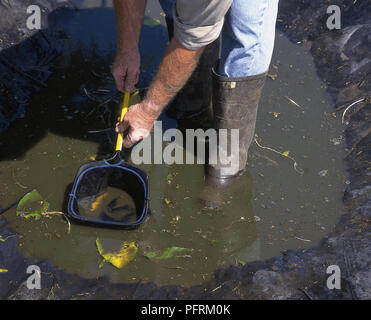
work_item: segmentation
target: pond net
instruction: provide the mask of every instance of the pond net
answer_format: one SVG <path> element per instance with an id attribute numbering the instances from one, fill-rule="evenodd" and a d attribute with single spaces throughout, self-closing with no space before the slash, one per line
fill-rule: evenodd
<path id="1" fill-rule="evenodd" d="M 90 162 L 82 166 L 78 171 L 69 197 L 68 212 L 67 216 L 81 223 L 96 225 L 106 227 L 121 228 L 125 229 L 138 227 L 145 219 L 148 211 L 149 191 L 148 177 L 145 172 L 126 163 L 122 159 L 119 163 L 113 164 L 106 160 L 100 161 Z"/>

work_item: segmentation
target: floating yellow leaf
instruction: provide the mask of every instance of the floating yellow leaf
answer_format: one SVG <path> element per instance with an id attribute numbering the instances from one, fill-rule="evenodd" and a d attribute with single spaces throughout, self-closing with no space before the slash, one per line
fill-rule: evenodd
<path id="1" fill-rule="evenodd" d="M 120 269 L 122 268 L 134 258 L 137 252 L 138 248 L 135 244 L 135 242 L 130 242 L 124 241 L 121 248 L 120 252 L 116 253 L 103 253 L 103 248 L 98 238 L 96 240 L 96 244 L 98 251 L 103 258 L 103 260 L 100 264 L 99 267 L 103 266 L 104 262 L 108 262 L 110 263 L 117 268 Z"/>
<path id="2" fill-rule="evenodd" d="M 277 74 L 267 74 L 267 75 L 270 79 L 275 80 L 277 76 Z"/>
<path id="3" fill-rule="evenodd" d="M 284 151 L 286 152 L 282 152 L 282 155 L 286 157 L 290 156 L 289 155 L 289 151 Z"/>
<path id="4" fill-rule="evenodd" d="M 0 269 L 0 273 L 7 273 L 8 271 L 8 269 Z"/>

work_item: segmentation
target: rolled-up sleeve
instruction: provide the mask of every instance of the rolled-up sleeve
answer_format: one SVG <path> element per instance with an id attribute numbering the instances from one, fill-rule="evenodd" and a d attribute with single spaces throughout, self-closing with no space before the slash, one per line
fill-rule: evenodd
<path id="1" fill-rule="evenodd" d="M 177 0 L 173 7 L 174 29 L 174 35 L 181 45 L 190 50 L 196 50 L 207 45 L 217 39 L 222 29 L 224 21 L 224 17 L 231 5 L 233 0 Z"/>

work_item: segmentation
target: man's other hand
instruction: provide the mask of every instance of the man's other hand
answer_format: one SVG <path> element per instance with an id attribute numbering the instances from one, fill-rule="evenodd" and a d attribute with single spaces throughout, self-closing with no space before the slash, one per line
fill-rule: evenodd
<path id="1" fill-rule="evenodd" d="M 131 106 L 128 111 L 124 117 L 123 122 L 118 122 L 116 125 L 116 132 L 124 132 L 124 136 L 123 145 L 125 148 L 129 148 L 139 141 L 148 136 L 152 128 L 154 123 L 159 115 L 159 113 L 152 108 L 143 100 L 141 103 Z"/>
<path id="2" fill-rule="evenodd" d="M 138 81 L 139 77 L 140 69 L 140 54 L 138 49 L 139 48 L 135 47 L 130 49 L 126 49 L 122 51 L 117 51 L 115 59 L 111 71 L 115 81 L 117 89 L 121 92 L 127 91 L 132 92 L 136 90 L 135 86 Z"/>

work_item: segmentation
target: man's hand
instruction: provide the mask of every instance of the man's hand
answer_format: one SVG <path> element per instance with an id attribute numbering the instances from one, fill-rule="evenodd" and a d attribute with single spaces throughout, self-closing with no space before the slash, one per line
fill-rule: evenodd
<path id="1" fill-rule="evenodd" d="M 123 146 L 126 148 L 129 148 L 139 141 L 148 136 L 152 128 L 154 123 L 159 115 L 159 113 L 156 109 L 152 107 L 146 102 L 142 101 L 141 103 L 131 106 L 128 111 L 124 117 L 123 122 L 116 124 L 116 132 L 123 132 L 124 134 Z"/>
<path id="2" fill-rule="evenodd" d="M 114 0 L 114 4 L 117 26 L 117 52 L 113 66 L 111 71 L 116 83 L 117 89 L 122 92 L 125 90 L 131 92 L 135 91 L 135 85 L 138 81 L 140 66 L 140 56 L 138 48 L 140 33 L 146 5 L 146 0 Z"/>
<path id="3" fill-rule="evenodd" d="M 176 94 L 184 85 L 194 69 L 197 63 L 199 57 L 203 50 L 203 48 L 193 51 L 182 47 L 174 37 L 165 52 L 165 54 L 158 71 L 150 86 L 145 98 L 142 102 L 131 107 L 124 117 L 123 122 L 116 125 L 116 132 L 123 132 L 124 136 L 123 146 L 127 148 L 131 147 L 140 140 L 148 136 L 153 126 L 154 122 L 158 117 L 165 106 Z"/>
<path id="4" fill-rule="evenodd" d="M 127 91 L 132 92 L 136 90 L 135 86 L 138 81 L 139 77 L 140 69 L 140 56 L 139 51 L 137 47 L 133 47 L 133 48 L 117 52 L 111 71 L 115 81 L 117 89 L 122 92 Z"/>

